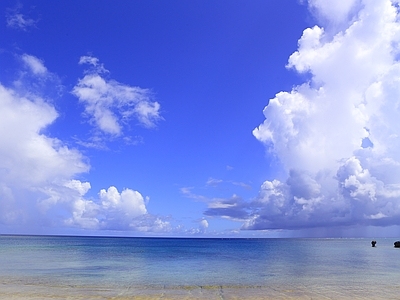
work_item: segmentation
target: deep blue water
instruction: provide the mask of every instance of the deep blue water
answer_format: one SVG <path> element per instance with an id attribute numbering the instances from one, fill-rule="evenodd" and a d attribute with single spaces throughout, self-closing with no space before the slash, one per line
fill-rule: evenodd
<path id="1" fill-rule="evenodd" d="M 386 284 L 397 284 L 400 277 L 400 250 L 393 247 L 394 238 L 377 240 L 377 248 L 371 248 L 370 239 L 196 239 L 150 238 L 69 237 L 29 236 L 0 236 L 0 279 L 4 282 L 20 282 L 24 284 L 32 284 L 107 286 L 189 286 L 230 285 L 257 286 L 280 285 L 306 286 L 310 285 L 347 287 Z"/>

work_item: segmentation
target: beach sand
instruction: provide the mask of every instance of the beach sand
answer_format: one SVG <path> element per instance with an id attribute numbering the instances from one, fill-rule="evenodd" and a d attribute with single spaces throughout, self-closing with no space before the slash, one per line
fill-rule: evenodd
<path id="1" fill-rule="evenodd" d="M 400 285 L 392 287 L 379 288 L 371 286 L 355 288 L 357 287 L 345 288 L 347 287 L 327 286 L 322 287 L 314 286 L 186 286 L 164 287 L 114 287 L 110 288 L 106 287 L 74 286 L 53 286 L 37 284 L 28 285 L 8 284 L 2 283 L 0 286 L 0 299 L 26 300 L 29 299 L 67 299 L 109 300 L 113 299 L 117 300 L 132 299 L 177 299 L 181 300 L 186 299 L 250 299 L 254 300 L 259 299 L 400 299 Z"/>

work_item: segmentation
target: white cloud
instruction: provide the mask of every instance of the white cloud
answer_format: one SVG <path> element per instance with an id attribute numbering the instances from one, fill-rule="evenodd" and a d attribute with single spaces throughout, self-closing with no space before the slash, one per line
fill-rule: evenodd
<path id="1" fill-rule="evenodd" d="M 23 54 L 21 57 L 26 66 L 29 67 L 33 74 L 39 75 L 43 75 L 47 73 L 47 68 L 46 68 L 41 60 L 34 56 L 26 54 Z"/>
<path id="2" fill-rule="evenodd" d="M 126 189 L 119 193 L 117 189 L 112 186 L 107 191 L 104 189 L 100 191 L 100 199 L 103 207 L 108 210 L 113 211 L 123 211 L 125 216 L 128 218 L 132 218 L 147 213 L 145 205 L 144 199 L 140 193 L 136 191 L 130 189 Z"/>
<path id="3" fill-rule="evenodd" d="M 206 184 L 208 186 L 216 187 L 217 186 L 224 182 L 223 180 L 210 177 L 207 181 Z"/>
<path id="4" fill-rule="evenodd" d="M 21 95 L 27 95 L 27 97 L 36 98 L 41 97 L 47 100 L 51 99 L 53 101 L 59 98 L 63 95 L 64 87 L 60 78 L 55 74 L 49 71 L 44 64 L 44 61 L 32 55 L 24 53 L 24 54 L 17 56 L 21 64 L 22 68 L 17 72 L 18 76 L 13 82 L 13 89 Z"/>
<path id="5" fill-rule="evenodd" d="M 50 138 L 40 133 L 57 118 L 58 114 L 52 106 L 37 96 L 21 96 L 15 91 L 0 85 L 0 109 L 1 113 L 0 124 L 0 181 L 2 188 L 0 219 L 7 222 L 24 218 L 30 218 L 29 212 L 22 212 L 25 208 L 29 210 L 34 204 L 43 190 L 59 185 L 66 178 L 70 178 L 80 173 L 87 172 L 89 167 L 81 153 L 74 149 L 67 148 L 59 139 Z M 27 204 L 23 201 L 32 201 Z"/>
<path id="6" fill-rule="evenodd" d="M 309 6 L 311 11 L 314 12 L 321 22 L 329 22 L 328 25 L 335 26 L 341 23 L 351 21 L 354 14 L 357 13 L 357 8 L 359 9 L 361 5 L 361 1 L 357 0 L 335 1 L 336 0 L 309 0 Z"/>
<path id="7" fill-rule="evenodd" d="M 198 223 L 198 227 L 196 228 L 191 228 L 187 230 L 184 230 L 184 234 L 187 235 L 191 236 L 202 235 L 206 233 L 209 226 L 208 222 L 206 219 L 202 219 L 197 221 Z"/>
<path id="8" fill-rule="evenodd" d="M 130 117 L 130 115 L 135 114 L 140 122 L 140 123 L 146 127 L 154 127 L 155 123 L 154 122 L 160 118 L 159 112 L 160 108 L 160 104 L 157 102 L 152 102 L 145 100 L 140 100 L 136 105 L 133 111 L 126 111 L 122 114 L 124 118 L 125 117 Z"/>
<path id="9" fill-rule="evenodd" d="M 209 227 L 209 224 L 207 220 L 206 219 L 202 219 L 200 222 L 200 227 L 205 230 L 206 229 Z"/>
<path id="10" fill-rule="evenodd" d="M 312 77 L 311 81 L 293 88 L 292 92 L 279 92 L 263 111 L 267 120 L 252 132 L 281 162 L 289 177 L 284 181 L 274 179 L 263 184 L 258 199 L 249 204 L 251 211 L 243 228 L 250 229 L 290 228 L 360 224 L 369 225 L 384 225 L 399 224 L 400 208 L 400 155 L 398 150 L 400 146 L 400 65 L 399 60 L 400 30 L 399 17 L 395 1 L 383 0 L 346 1 L 316 1 L 310 1 L 310 7 L 327 20 L 326 29 L 316 26 L 305 30 L 299 42 L 299 49 L 290 56 L 288 66 L 302 73 L 309 73 Z"/>
<path id="11" fill-rule="evenodd" d="M 84 161 L 82 155 L 76 150 L 67 148 L 60 140 L 42 135 L 41 131 L 49 125 L 56 119 L 58 115 L 54 108 L 42 99 L 37 97 L 28 98 L 19 96 L 16 92 L 0 85 L 0 109 L 2 117 L 0 119 L 0 140 L 1 165 L 3 172 L 3 179 L 10 183 L 15 182 L 38 183 L 44 182 L 51 179 L 55 180 L 61 178 L 68 177 L 78 173 L 88 171 L 88 166 Z"/>
<path id="12" fill-rule="evenodd" d="M 172 228 L 171 223 L 167 220 L 163 220 L 166 218 L 161 218 L 150 214 L 146 214 L 137 218 L 130 223 L 130 227 L 140 232 L 144 232 L 149 233 L 149 232 L 156 233 L 170 233 L 177 229 Z"/>
<path id="13" fill-rule="evenodd" d="M 59 139 L 47 135 L 50 125 L 59 117 L 52 100 L 37 95 L 46 93 L 46 80 L 54 75 L 47 70 L 42 61 L 31 55 L 25 54 L 20 56 L 30 72 L 22 72 L 17 84 L 10 88 L 0 84 L 0 226 L 18 227 L 21 232 L 37 232 L 45 228 L 66 228 L 71 227 L 95 230 L 121 230 L 162 232 L 171 230 L 170 223 L 162 217 L 153 216 L 147 212 L 146 203 L 149 201 L 138 192 L 127 188 L 120 192 L 112 186 L 105 190 L 101 190 L 98 197 L 93 199 L 87 195 L 92 184 L 77 179 L 91 169 L 88 161 L 79 150 L 69 147 Z"/>
<path id="14" fill-rule="evenodd" d="M 100 191 L 98 200 L 91 200 L 83 198 L 90 188 L 90 184 L 81 182 L 76 180 L 73 180 L 64 185 L 78 192 L 71 202 L 70 209 L 71 217 L 64 222 L 68 225 L 92 229 L 132 230 L 143 231 L 143 226 L 149 227 L 149 231 L 161 221 L 153 220 L 156 224 L 152 224 L 153 226 L 149 226 L 149 222 L 143 222 L 142 217 L 146 215 L 147 211 L 144 198 L 139 192 L 129 189 L 125 189 L 120 193 L 115 186 L 110 186 L 107 190 L 103 189 Z"/>
<path id="15" fill-rule="evenodd" d="M 30 28 L 36 26 L 37 21 L 28 17 L 21 13 L 22 5 L 17 5 L 17 7 L 13 9 L 9 9 L 7 14 L 6 17 L 6 21 L 7 27 L 19 30 L 26 31 Z"/>
<path id="16" fill-rule="evenodd" d="M 119 136 L 123 134 L 123 130 L 126 124 L 134 117 L 138 120 L 140 124 L 146 127 L 154 127 L 157 121 L 161 119 L 159 103 L 153 101 L 149 90 L 123 84 L 113 80 L 106 79 L 104 75 L 108 72 L 99 61 L 96 57 L 84 56 L 80 58 L 79 64 L 88 64 L 92 66 L 86 73 L 84 77 L 78 81 L 72 92 L 85 105 L 85 111 L 90 118 L 92 123 L 103 133 L 113 136 Z"/>
<path id="17" fill-rule="evenodd" d="M 208 201 L 208 198 L 204 196 L 196 194 L 192 192 L 193 188 L 194 187 L 181 187 L 180 190 L 181 194 L 188 198 L 193 199 L 197 201 L 204 201 L 204 202 Z"/>
<path id="18" fill-rule="evenodd" d="M 90 64 L 94 66 L 95 67 L 97 67 L 99 64 L 99 59 L 94 57 L 88 56 L 82 56 L 79 61 L 79 64 Z M 102 68 L 102 65 L 101 66 Z"/>
<path id="19" fill-rule="evenodd" d="M 245 189 L 251 189 L 251 187 L 250 185 L 243 182 L 229 181 L 231 180 L 227 181 L 220 179 L 218 179 L 210 177 L 206 182 L 206 186 L 213 187 L 215 188 L 220 186 L 224 184 L 229 184 L 241 187 Z"/>

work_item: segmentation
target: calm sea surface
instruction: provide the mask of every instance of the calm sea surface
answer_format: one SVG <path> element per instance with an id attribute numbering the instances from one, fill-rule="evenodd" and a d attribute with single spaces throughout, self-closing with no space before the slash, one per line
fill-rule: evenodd
<path id="1" fill-rule="evenodd" d="M 34 294 L 54 298 L 74 295 L 83 299 L 98 296 L 102 299 L 143 295 L 151 296 L 168 295 L 173 298 L 239 298 L 273 298 L 275 294 L 282 298 L 355 298 L 400 299 L 400 249 L 392 247 L 395 239 L 377 239 L 377 248 L 371 248 L 370 239 L 196 239 L 150 238 L 58 237 L 30 236 L 0 236 L 0 298 L 5 299 L 12 296 L 28 299 Z"/>

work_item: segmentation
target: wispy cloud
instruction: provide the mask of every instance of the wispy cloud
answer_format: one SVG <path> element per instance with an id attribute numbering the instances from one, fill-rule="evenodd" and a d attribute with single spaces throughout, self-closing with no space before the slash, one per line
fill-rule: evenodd
<path id="1" fill-rule="evenodd" d="M 230 180 L 226 180 L 218 179 L 210 177 L 207 181 L 206 184 L 206 186 L 213 187 L 217 187 L 223 185 L 221 184 L 226 184 L 238 186 L 248 190 L 252 188 L 251 187 L 250 185 L 243 182 L 239 182 Z"/>
<path id="2" fill-rule="evenodd" d="M 60 78 L 55 73 L 51 72 L 45 67 L 45 62 L 41 59 L 31 54 L 24 53 L 24 54 L 15 56 L 21 64 L 21 69 L 17 72 L 18 76 L 13 82 L 13 88 L 18 91 L 19 94 L 31 95 L 30 97 L 37 95 L 48 99 L 53 98 L 53 100 L 60 97 L 64 92 L 64 87 Z"/>
<path id="3" fill-rule="evenodd" d="M 44 75 L 47 73 L 47 69 L 44 65 L 43 61 L 34 56 L 26 54 L 22 54 L 21 58 L 28 68 L 36 75 Z"/>
<path id="4" fill-rule="evenodd" d="M 35 28 L 38 21 L 28 17 L 22 13 L 21 14 L 22 6 L 23 5 L 18 4 L 15 8 L 11 9 L 8 9 L 8 11 L 6 15 L 6 21 L 7 27 L 19 30 L 26 31 L 31 28 Z"/>
<path id="5" fill-rule="evenodd" d="M 182 187 L 180 190 L 181 194 L 188 198 L 193 199 L 197 201 L 202 201 L 207 202 L 208 200 L 208 198 L 204 196 L 198 194 L 192 193 L 193 187 Z"/>
<path id="6" fill-rule="evenodd" d="M 207 186 L 210 186 L 215 187 L 224 182 L 223 180 L 214 178 L 209 178 L 206 183 Z"/>
<path id="7" fill-rule="evenodd" d="M 160 106 L 158 102 L 152 100 L 152 94 L 150 90 L 123 84 L 111 79 L 106 79 L 108 72 L 96 57 L 88 56 L 84 56 L 80 58 L 79 64 L 89 64 L 91 67 L 85 72 L 85 76 L 78 81 L 77 85 L 73 88 L 72 93 L 84 104 L 86 113 L 89 117 L 92 123 L 101 132 L 114 137 L 123 135 L 124 127 L 134 118 L 142 125 L 149 128 L 156 126 L 156 122 L 162 119 L 160 113 Z"/>
<path id="8" fill-rule="evenodd" d="M 234 185 L 241 187 L 245 189 L 250 190 L 252 189 L 251 185 L 244 183 L 245 182 L 230 181 L 230 183 L 232 183 Z"/>

